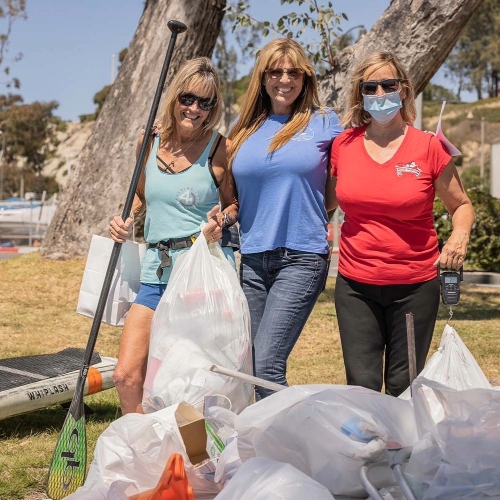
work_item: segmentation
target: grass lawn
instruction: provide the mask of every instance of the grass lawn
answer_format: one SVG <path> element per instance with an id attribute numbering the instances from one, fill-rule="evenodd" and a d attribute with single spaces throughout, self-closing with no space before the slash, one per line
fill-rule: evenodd
<path id="1" fill-rule="evenodd" d="M 56 352 L 67 347 L 85 347 L 92 321 L 75 313 L 78 294 L 85 260 L 81 259 L 59 262 L 45 260 L 35 253 L 0 262 L 1 287 L 0 292 L 0 341 L 2 358 Z M 57 406 L 0 421 L 0 500 L 37 500 L 45 498 L 43 494 L 47 472 L 57 438 L 65 417 L 64 409 Z M 322 295 L 289 361 L 289 383 L 294 384 L 319 383 L 345 384 L 340 343 L 333 301 L 334 279 L 330 278 L 326 290 Z M 460 305 L 456 307 L 452 323 L 477 360 L 488 378 L 500 385 L 500 289 L 469 286 L 464 286 Z M 95 441 L 109 423 L 120 416 L 116 391 L 112 389 L 86 398 L 86 402 L 95 412 L 87 419 L 88 463 L 91 462 Z M 101 355 L 117 356 L 120 329 L 102 325 L 95 348 Z M 442 305 L 430 354 L 437 348 L 448 314 L 447 309 Z"/>

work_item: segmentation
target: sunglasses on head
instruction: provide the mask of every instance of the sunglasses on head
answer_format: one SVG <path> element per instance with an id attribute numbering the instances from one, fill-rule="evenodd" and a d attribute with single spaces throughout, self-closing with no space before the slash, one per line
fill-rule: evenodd
<path id="1" fill-rule="evenodd" d="M 272 79 L 281 79 L 285 72 L 290 80 L 294 80 L 300 78 L 304 73 L 303 69 L 297 68 L 270 68 L 265 71 L 268 76 Z"/>
<path id="2" fill-rule="evenodd" d="M 361 93 L 365 95 L 375 95 L 377 92 L 378 86 L 381 86 L 384 93 L 389 93 L 398 91 L 400 84 L 403 80 L 398 78 L 392 79 L 385 79 L 381 81 L 369 81 L 361 82 L 360 85 Z"/>
<path id="3" fill-rule="evenodd" d="M 197 102 L 200 109 L 204 111 L 209 111 L 214 108 L 217 102 L 217 98 L 206 98 L 198 96 L 192 93 L 183 93 L 178 96 L 178 101 L 181 105 L 186 106 L 190 106 L 196 102 Z"/>

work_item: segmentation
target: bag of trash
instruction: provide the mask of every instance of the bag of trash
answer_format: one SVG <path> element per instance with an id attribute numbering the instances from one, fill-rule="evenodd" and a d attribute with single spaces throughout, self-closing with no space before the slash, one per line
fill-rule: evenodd
<path id="1" fill-rule="evenodd" d="M 357 496 L 365 494 L 359 479 L 360 469 L 366 463 L 385 459 L 385 449 L 396 449 L 413 445 L 417 438 L 415 422 L 412 406 L 409 402 L 357 386 L 313 385 L 290 387 L 254 404 L 243 411 L 236 419 L 236 429 L 238 433 L 238 451 L 243 463 L 253 457 L 264 457 L 290 464 L 328 488 L 333 495 Z M 387 477 L 380 476 L 375 481 L 375 486 L 379 488 L 393 484 L 393 478 L 389 468 Z"/>
<path id="2" fill-rule="evenodd" d="M 209 371 L 213 364 L 250 374 L 252 370 L 250 325 L 248 305 L 235 271 L 225 257 L 219 244 L 208 244 L 202 232 L 191 248 L 176 260 L 168 285 L 153 316 L 147 372 L 144 386 L 143 409 L 147 413 L 184 401 L 201 407 L 204 396 L 215 394 L 224 395 L 230 399 L 233 411 L 239 412 L 253 401 L 253 385 Z"/>
<path id="3" fill-rule="evenodd" d="M 183 459 L 181 454 L 172 454 L 158 483 L 154 489 L 139 493 L 130 497 L 130 500 L 195 500 L 193 492 L 188 482 Z"/>
<path id="4" fill-rule="evenodd" d="M 483 388 L 458 391 L 433 381 L 420 378 L 413 382 L 413 401 L 420 440 L 414 447 L 406 469 L 406 473 L 418 498 L 448 500 L 460 498 L 473 499 L 500 498 L 500 391 Z M 435 411 L 437 403 L 441 406 L 441 411 Z"/>
<path id="5" fill-rule="evenodd" d="M 212 482 L 216 466 L 210 460 L 206 451 L 206 435 L 203 415 L 196 411 L 192 406 L 182 403 L 147 415 L 134 413 L 128 414 L 111 423 L 98 439 L 94 452 L 94 458 L 84 485 L 69 497 L 70 500 L 83 500 L 101 498 L 126 499 L 139 493 L 156 488 L 172 454 L 180 454 L 183 458 L 187 479 L 197 500 L 212 500 L 221 489 Z"/>
<path id="6" fill-rule="evenodd" d="M 240 467 L 234 476 L 216 498 L 216 500 L 267 500 L 271 499 L 290 500 L 332 500 L 333 497 L 326 488 L 291 465 L 264 458 L 251 458 Z"/>
<path id="7" fill-rule="evenodd" d="M 444 329 L 438 350 L 433 354 L 418 377 L 421 377 L 438 382 L 456 390 L 463 390 L 475 388 L 483 388 L 490 389 L 491 385 L 473 356 L 454 328 L 447 324 Z M 399 398 L 408 399 L 411 397 L 410 387 Z"/>

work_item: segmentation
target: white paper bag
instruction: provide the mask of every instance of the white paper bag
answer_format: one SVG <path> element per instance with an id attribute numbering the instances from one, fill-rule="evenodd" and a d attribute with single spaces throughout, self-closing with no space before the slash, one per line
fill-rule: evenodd
<path id="1" fill-rule="evenodd" d="M 146 245 L 127 241 L 121 245 L 121 251 L 115 268 L 109 293 L 102 319 L 102 322 L 114 326 L 122 326 L 127 312 L 135 299 L 140 287 L 140 263 L 146 251 Z M 87 258 L 86 265 L 81 285 L 77 308 L 77 313 L 90 317 L 94 317 L 114 243 L 112 239 L 96 235 L 93 235 Z"/>

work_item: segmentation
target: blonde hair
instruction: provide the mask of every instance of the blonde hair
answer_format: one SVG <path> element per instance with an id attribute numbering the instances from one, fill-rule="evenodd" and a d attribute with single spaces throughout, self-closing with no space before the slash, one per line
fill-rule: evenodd
<path id="1" fill-rule="evenodd" d="M 265 46 L 260 52 L 253 70 L 239 117 L 228 136 L 231 141 L 231 150 L 229 158 L 230 164 L 241 146 L 262 124 L 271 112 L 271 100 L 263 85 L 263 79 L 266 70 L 274 65 L 282 58 L 288 58 L 294 67 L 302 69 L 304 73 L 302 91 L 293 104 L 291 116 L 284 125 L 273 138 L 268 151 L 272 153 L 290 141 L 295 134 L 306 128 L 313 110 L 322 109 L 319 103 L 316 74 L 302 47 L 296 41 L 286 38 L 281 38 L 272 41 Z"/>
<path id="2" fill-rule="evenodd" d="M 176 124 L 174 110 L 179 95 L 185 92 L 191 91 L 195 88 L 204 97 L 212 97 L 217 100 L 216 105 L 210 111 L 208 116 L 203 125 L 203 131 L 209 131 L 216 127 L 219 123 L 221 118 L 223 105 L 219 77 L 210 59 L 206 57 L 199 57 L 188 61 L 182 65 L 170 84 L 166 93 L 162 114 L 160 121 L 162 126 L 161 135 L 161 140 L 163 141 L 172 136 L 175 131 Z"/>
<path id="3" fill-rule="evenodd" d="M 412 84 L 408 74 L 399 60 L 392 54 L 388 52 L 373 52 L 362 60 L 354 70 L 351 75 L 351 87 L 348 96 L 348 110 L 345 114 L 342 120 L 342 125 L 347 128 L 353 128 L 358 127 L 371 122 L 371 115 L 363 109 L 363 96 L 361 92 L 360 85 L 364 76 L 369 69 L 373 72 L 385 66 L 390 66 L 396 77 L 402 80 L 401 87 L 404 91 L 404 98 L 402 102 L 401 114 L 404 121 L 408 124 L 413 123 L 416 118 L 416 109 L 413 84 Z"/>

